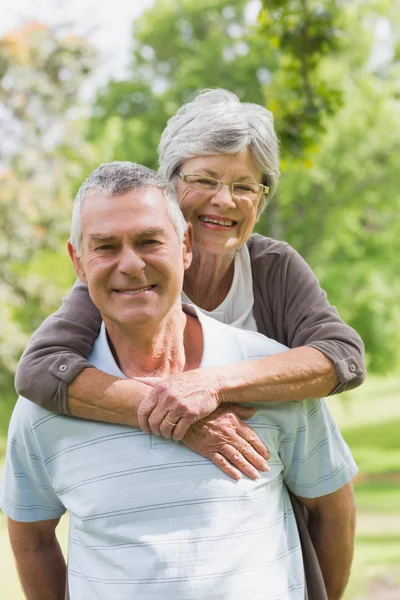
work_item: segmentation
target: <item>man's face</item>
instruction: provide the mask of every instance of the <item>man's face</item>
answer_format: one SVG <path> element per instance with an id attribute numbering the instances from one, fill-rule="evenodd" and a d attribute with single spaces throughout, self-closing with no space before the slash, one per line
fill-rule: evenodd
<path id="1" fill-rule="evenodd" d="M 144 190 L 131 190 L 127 193 L 109 198 L 98 192 L 84 201 L 82 212 L 82 250 L 79 258 L 69 243 L 69 251 L 78 276 L 88 284 L 90 296 L 104 318 L 122 326 L 141 326 L 147 323 L 161 321 L 180 300 L 184 271 L 191 263 L 189 234 L 184 243 L 180 243 L 173 225 L 170 220 L 162 191 L 155 187 Z"/>

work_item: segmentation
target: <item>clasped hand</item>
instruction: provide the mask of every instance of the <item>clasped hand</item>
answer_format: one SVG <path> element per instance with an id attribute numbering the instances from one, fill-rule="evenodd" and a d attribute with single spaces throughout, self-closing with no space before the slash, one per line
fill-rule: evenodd
<path id="1" fill-rule="evenodd" d="M 211 369 L 197 369 L 163 379 L 153 378 L 135 378 L 151 387 L 149 394 L 141 403 L 138 410 L 138 424 L 144 432 L 180 441 L 189 448 L 212 461 L 224 472 L 233 479 L 240 479 L 242 473 L 253 479 L 257 479 L 260 471 L 270 470 L 267 463 L 269 456 L 268 449 L 251 427 L 242 420 L 254 415 L 255 409 L 232 404 L 221 405 L 220 383 Z"/>
<path id="2" fill-rule="evenodd" d="M 153 388 L 145 399 L 141 402 L 138 412 L 138 423 L 143 431 L 177 441 L 181 441 L 191 425 L 214 412 L 219 406 L 221 402 L 218 396 L 218 382 L 216 377 L 205 373 L 204 370 L 197 369 L 169 377 L 165 379 L 145 378 L 139 380 L 149 385 Z"/>

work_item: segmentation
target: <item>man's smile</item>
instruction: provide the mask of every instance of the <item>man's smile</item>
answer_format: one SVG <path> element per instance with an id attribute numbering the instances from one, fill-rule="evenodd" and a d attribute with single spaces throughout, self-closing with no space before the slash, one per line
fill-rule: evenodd
<path id="1" fill-rule="evenodd" d="M 114 292 L 121 295 L 137 296 L 136 295 L 150 291 L 156 288 L 157 287 L 154 283 L 154 285 L 150 285 L 138 288 L 125 288 L 113 289 L 113 293 Z"/>

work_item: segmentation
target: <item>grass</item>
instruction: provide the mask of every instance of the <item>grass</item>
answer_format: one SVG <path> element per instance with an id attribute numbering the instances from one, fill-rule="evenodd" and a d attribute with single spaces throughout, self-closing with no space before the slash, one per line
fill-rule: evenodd
<path id="1" fill-rule="evenodd" d="M 400 384 L 400 377 L 392 377 L 383 380 L 370 378 L 361 388 L 338 397 L 330 398 L 328 402 L 335 417 L 359 467 L 359 474 L 355 482 L 355 491 L 358 517 L 355 554 L 351 577 L 345 596 L 345 600 L 353 600 L 365 597 L 371 587 L 373 580 L 383 577 L 394 581 L 400 586 L 400 400 L 399 396 Z"/>
<path id="2" fill-rule="evenodd" d="M 382 577 L 387 577 L 400 584 L 400 377 L 392 377 L 382 380 L 370 378 L 361 388 L 338 397 L 329 398 L 328 403 L 359 466 L 359 474 L 355 482 L 355 490 L 358 514 L 355 555 L 351 577 L 344 600 L 361 600 L 369 591 L 373 580 Z M 0 564 L 0 597 L 5 600 L 23 600 L 16 575 L 6 530 L 5 518 L 0 512 L 0 544 L 2 560 Z M 67 544 L 68 518 L 63 518 L 59 527 L 59 538 L 65 551 Z M 5 448 L 5 440 L 0 436 L 0 457 Z M 7 417 L 9 410 L 5 409 L 4 415 L 0 408 L 0 420 Z"/>

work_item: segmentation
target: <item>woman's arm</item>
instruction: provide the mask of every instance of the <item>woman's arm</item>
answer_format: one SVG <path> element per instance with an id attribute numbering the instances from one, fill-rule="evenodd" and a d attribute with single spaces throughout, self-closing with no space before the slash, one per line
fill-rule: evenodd
<path id="1" fill-rule="evenodd" d="M 64 414 L 69 414 L 67 399 L 68 385 L 84 370 L 91 366 L 87 360 L 93 344 L 99 333 L 101 324 L 101 317 L 99 312 L 92 302 L 88 293 L 87 286 L 83 283 L 77 280 L 68 297 L 64 299 L 61 308 L 55 313 L 46 319 L 32 337 L 19 363 L 16 374 L 15 384 L 18 394 L 29 399 L 48 410 Z"/>
<path id="2" fill-rule="evenodd" d="M 304 347 L 285 351 L 260 359 L 219 367 L 209 367 L 181 373 L 168 378 L 156 385 L 152 391 L 139 406 L 138 418 L 139 426 L 146 432 L 173 438 L 178 441 L 182 439 L 189 427 L 194 423 L 210 414 L 220 406 L 226 403 L 254 404 L 268 402 L 302 400 L 308 397 L 322 397 L 328 394 L 337 381 L 335 370 L 329 360 L 322 353 L 312 348 Z M 178 425 L 171 432 L 159 416 L 165 414 Z"/>
<path id="3" fill-rule="evenodd" d="M 336 379 L 335 385 L 327 389 L 321 396 L 331 395 L 355 388 L 362 384 L 366 375 L 364 355 L 364 345 L 358 333 L 342 320 L 336 308 L 329 303 L 326 292 L 321 288 L 318 280 L 309 266 L 299 254 L 288 245 L 286 251 L 281 260 L 282 264 L 278 288 L 281 292 L 281 304 L 283 308 L 283 322 L 287 339 L 281 342 L 293 349 L 307 348 L 317 350 L 331 363 L 335 371 Z M 307 360 L 315 354 L 306 355 L 305 368 L 313 369 L 312 361 Z M 317 398 L 318 394 L 310 394 L 309 396 Z M 323 364 L 319 360 L 318 367 Z"/>
<path id="4" fill-rule="evenodd" d="M 329 360 L 336 374 L 336 382 L 329 388 L 333 379 L 329 378 L 322 395 L 334 394 L 359 386 L 365 378 L 364 345 L 359 335 L 341 319 L 336 308 L 329 303 L 325 291 L 321 288 L 318 280 L 309 266 L 297 252 L 287 244 L 256 235 L 251 238 L 250 249 L 253 277 L 254 303 L 254 314 L 259 332 L 291 348 L 312 348 L 318 351 Z M 322 367 L 321 376 L 325 377 L 326 362 L 317 361 L 316 365 L 312 364 L 317 354 L 305 352 L 304 354 L 297 352 L 286 358 L 293 359 L 293 370 L 304 367 L 307 375 L 304 379 L 300 373 L 300 385 L 303 378 L 305 389 L 304 397 L 317 397 L 317 393 L 309 393 L 310 384 L 314 378 L 318 389 L 318 371 Z M 285 364 L 280 376 L 284 382 L 286 375 Z M 293 379 L 293 371 L 288 378 Z"/>
<path id="5" fill-rule="evenodd" d="M 177 424 L 172 433 L 174 440 L 180 440 L 193 423 L 209 414 L 222 403 L 256 403 L 297 400 L 322 397 L 356 387 L 364 381 L 365 371 L 362 340 L 356 332 L 341 320 L 335 307 L 331 306 L 315 275 L 305 261 L 289 245 L 256 236 L 257 252 L 251 249 L 254 297 L 254 313 L 259 331 L 291 349 L 263 358 L 229 366 L 208 368 L 180 374 L 165 380 L 158 385 L 139 407 L 139 425 L 145 431 L 166 436 L 165 425 L 159 417 L 165 412 Z"/>
<path id="6" fill-rule="evenodd" d="M 146 385 L 132 380 L 123 380 L 95 369 L 87 360 L 94 342 L 100 332 L 101 320 L 100 313 L 91 301 L 86 284 L 78 280 L 58 311 L 46 319 L 32 337 L 19 363 L 16 375 L 15 384 L 18 393 L 50 411 L 95 420 L 137 426 L 137 410 L 141 401 L 150 390 Z"/>

